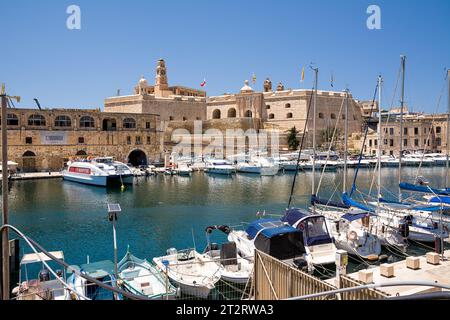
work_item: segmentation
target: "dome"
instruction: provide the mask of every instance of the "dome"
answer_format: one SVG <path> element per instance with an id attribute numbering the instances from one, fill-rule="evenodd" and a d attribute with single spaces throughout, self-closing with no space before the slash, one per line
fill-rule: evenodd
<path id="1" fill-rule="evenodd" d="M 253 90 L 249 85 L 248 86 L 249 82 L 248 80 L 245 80 L 245 85 L 242 87 L 240 91 L 243 92 L 253 92 Z"/>
<path id="2" fill-rule="evenodd" d="M 141 87 L 145 87 L 148 86 L 148 82 L 147 81 L 144 77 L 145 76 L 141 76 L 141 79 L 139 80 L 139 84 Z"/>

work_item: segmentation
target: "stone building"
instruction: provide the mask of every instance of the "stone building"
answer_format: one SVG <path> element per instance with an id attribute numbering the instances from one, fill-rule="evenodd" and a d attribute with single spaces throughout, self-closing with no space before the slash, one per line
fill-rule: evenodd
<path id="1" fill-rule="evenodd" d="M 136 114 L 120 113 L 107 113 L 96 110 L 68 109 L 48 109 L 44 110 L 28 109 L 8 109 L 8 157 L 19 164 L 19 169 L 26 171 L 61 170 L 69 159 L 78 157 L 97 156 L 114 156 L 116 160 L 137 165 L 144 164 L 151 160 L 159 160 L 163 157 L 161 148 L 160 123 L 158 115 L 150 114 L 141 114 L 137 118 Z"/>
<path id="2" fill-rule="evenodd" d="M 155 81 L 155 85 L 149 85 L 146 79 L 142 77 L 134 89 L 134 95 L 120 96 L 106 98 L 104 104 L 104 112 L 143 113 L 158 114 L 162 122 L 176 121 L 206 120 L 206 92 L 200 90 L 179 86 L 168 86 L 167 70 L 164 59 L 160 59 L 157 63 Z"/>

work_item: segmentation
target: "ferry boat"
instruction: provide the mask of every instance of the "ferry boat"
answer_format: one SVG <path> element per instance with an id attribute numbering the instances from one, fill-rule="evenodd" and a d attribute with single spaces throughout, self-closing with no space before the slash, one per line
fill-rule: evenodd
<path id="1" fill-rule="evenodd" d="M 91 161 L 69 163 L 67 169 L 63 171 L 63 179 L 80 183 L 98 186 L 106 186 L 115 182 L 123 184 L 133 184 L 133 173 L 129 167 L 123 163 L 116 161 L 114 161 L 112 157 L 102 157 L 100 158 L 95 158 Z"/>

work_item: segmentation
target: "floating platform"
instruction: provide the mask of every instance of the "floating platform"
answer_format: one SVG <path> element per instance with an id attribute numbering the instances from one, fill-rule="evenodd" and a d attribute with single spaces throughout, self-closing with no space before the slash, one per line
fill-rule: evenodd
<path id="1" fill-rule="evenodd" d="M 33 173 L 23 173 L 15 174 L 11 176 L 11 180 L 26 180 L 45 179 L 53 179 L 62 178 L 63 174 L 60 172 L 35 172 Z"/>

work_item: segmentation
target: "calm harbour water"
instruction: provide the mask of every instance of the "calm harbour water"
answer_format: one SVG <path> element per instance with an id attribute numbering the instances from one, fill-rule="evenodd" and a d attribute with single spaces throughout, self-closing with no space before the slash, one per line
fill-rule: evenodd
<path id="1" fill-rule="evenodd" d="M 14 181 L 10 191 L 10 222 L 49 250 L 64 250 L 66 261 L 71 264 L 85 263 L 88 255 L 91 261 L 113 259 L 112 234 L 112 226 L 107 217 L 107 203 L 120 203 L 122 209 L 117 226 L 119 259 L 125 254 L 128 244 L 135 256 L 150 259 L 155 256 L 164 255 L 167 249 L 173 247 L 180 249 L 194 246 L 193 233 L 197 250 L 202 251 L 206 245 L 205 228 L 210 225 L 236 225 L 254 220 L 258 211 L 270 214 L 281 214 L 286 207 L 294 174 L 285 173 L 274 177 L 265 177 L 238 174 L 231 178 L 195 173 L 191 177 L 167 176 L 162 175 L 137 179 L 135 185 L 126 189 L 123 193 L 118 188 L 112 189 L 98 188 L 60 180 Z M 311 173 L 299 173 L 295 191 L 295 206 L 307 207 L 311 190 Z M 341 191 L 342 171 L 324 174 L 320 196 L 331 196 L 335 191 L 338 197 Z M 445 186 L 445 168 L 422 168 L 422 175 L 426 177 L 437 187 Z M 397 168 L 384 168 L 382 171 L 383 187 L 397 194 Z M 372 170 L 361 169 L 358 180 L 358 188 L 364 192 L 369 189 L 372 177 Z M 413 181 L 417 173 L 417 168 L 405 168 L 403 181 Z M 217 231 L 212 237 L 213 241 L 221 242 L 226 238 Z M 22 241 L 21 250 L 27 252 L 31 251 Z M 355 171 L 349 170 L 349 186 Z M 384 192 L 385 197 L 390 197 L 388 193 Z"/>

